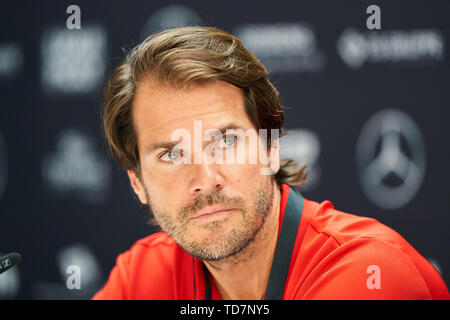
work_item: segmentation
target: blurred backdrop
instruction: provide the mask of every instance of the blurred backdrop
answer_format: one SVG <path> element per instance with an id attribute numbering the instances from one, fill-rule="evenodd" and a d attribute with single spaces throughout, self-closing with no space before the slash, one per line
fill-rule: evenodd
<path id="1" fill-rule="evenodd" d="M 165 28 L 188 25 L 202 25 L 219 27 L 238 36 L 266 65 L 286 107 L 285 128 L 294 131 L 282 140 L 282 154 L 309 166 L 310 181 L 301 190 L 306 198 L 316 201 L 331 200 L 337 209 L 359 215 L 372 217 L 395 229 L 438 269 L 446 282 L 450 283 L 449 229 L 450 225 L 449 162 L 450 105 L 449 84 L 449 1 L 443 1 L 213 1 L 2 1 L 0 15 L 0 252 L 4 254 L 15 251 L 23 255 L 20 265 L 0 275 L 0 299 L 89 299 L 105 282 L 118 254 L 126 250 L 137 240 L 156 231 L 144 223 L 144 214 L 131 190 L 126 174 L 119 169 L 108 154 L 100 123 L 101 90 L 108 75 L 124 56 L 123 50 L 131 48 L 152 33 Z M 379 10 L 366 12 L 371 4 L 376 4 Z"/>

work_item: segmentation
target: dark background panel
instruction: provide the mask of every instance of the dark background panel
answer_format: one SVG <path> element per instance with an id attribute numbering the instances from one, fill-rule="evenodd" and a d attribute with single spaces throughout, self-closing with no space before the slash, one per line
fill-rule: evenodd
<path id="1" fill-rule="evenodd" d="M 284 128 L 306 130 L 318 139 L 320 151 L 316 162 L 307 164 L 321 168 L 317 185 L 302 190 L 306 198 L 319 202 L 330 199 L 338 210 L 375 218 L 397 231 L 438 268 L 446 282 L 450 284 L 449 229 L 450 196 L 448 186 L 450 155 L 448 144 L 450 119 L 448 1 L 378 1 L 381 11 L 381 30 L 368 31 L 366 27 L 366 8 L 373 2 L 361 1 L 245 1 L 98 1 L 3 1 L 0 12 L 0 165 L 0 188 L 3 179 L 4 187 L 0 192 L 1 253 L 16 251 L 22 254 L 22 264 L 0 277 L 0 299 L 88 299 L 105 282 L 118 254 L 128 249 L 135 241 L 157 230 L 144 222 L 145 212 L 141 211 L 124 172 L 119 169 L 110 156 L 102 133 L 100 111 L 103 85 L 108 75 L 124 56 L 124 48 L 130 48 L 139 42 L 149 18 L 156 24 L 155 14 L 174 5 L 182 6 L 180 19 L 193 14 L 205 25 L 218 27 L 233 33 L 250 25 L 273 27 L 281 23 L 290 26 L 298 24 L 310 31 L 313 39 L 310 56 L 299 56 L 304 68 L 297 70 L 287 68 L 270 74 L 286 108 Z M 362 130 L 372 117 L 384 109 L 401 110 L 413 120 L 424 140 L 426 165 L 422 182 L 411 200 L 394 209 L 385 209 L 367 198 L 360 182 L 356 154 L 356 146 Z M 364 41 L 363 50 L 372 50 L 369 39 L 387 37 L 394 31 L 411 37 L 418 32 L 428 31 L 439 37 L 442 56 L 377 61 L 377 52 L 367 56 L 360 67 L 351 67 L 342 58 L 337 46 L 344 32 L 351 29 Z M 45 56 L 41 48 L 50 30 L 65 31 L 68 40 L 76 33 L 87 37 L 85 47 L 77 45 L 71 50 L 65 50 L 71 43 L 62 41 L 61 54 L 49 62 L 54 74 L 64 75 L 75 63 L 83 64 L 101 51 L 98 62 L 79 75 L 82 82 L 90 71 L 100 75 L 93 88 L 82 93 L 47 90 L 44 82 Z M 80 265 L 85 272 L 81 290 L 68 290 L 66 267 L 71 264 Z M 73 4 L 80 6 L 82 30 L 69 31 L 66 27 L 66 8 Z M 99 28 L 101 36 L 99 41 L 89 41 L 91 28 Z M 281 54 L 271 60 L 283 65 L 285 57 Z M 12 44 L 14 49 L 13 61 L 5 48 Z M 317 69 L 311 68 L 318 56 L 322 64 Z M 16 68 L 9 72 L 3 61 Z M 53 165 L 49 171 L 44 170 L 49 160 Z"/>

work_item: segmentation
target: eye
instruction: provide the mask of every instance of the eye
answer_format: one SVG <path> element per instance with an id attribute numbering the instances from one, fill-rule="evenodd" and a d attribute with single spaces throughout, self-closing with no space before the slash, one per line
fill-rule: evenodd
<path id="1" fill-rule="evenodd" d="M 233 134 L 227 134 L 229 135 L 224 135 L 222 138 L 222 142 L 225 147 L 233 147 L 237 140 L 237 136 Z"/>
<path id="2" fill-rule="evenodd" d="M 175 162 L 179 160 L 180 160 L 183 155 L 183 150 L 181 149 L 173 149 L 164 153 L 160 158 L 161 160 L 170 162 L 171 161 Z"/>

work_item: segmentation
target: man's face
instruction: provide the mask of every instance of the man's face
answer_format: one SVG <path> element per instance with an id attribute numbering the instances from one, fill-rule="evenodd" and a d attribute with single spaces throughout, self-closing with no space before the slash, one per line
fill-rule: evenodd
<path id="1" fill-rule="evenodd" d="M 248 160 L 255 151 L 246 137 L 222 134 L 217 136 L 208 141 L 201 140 L 200 148 L 192 146 L 198 141 L 199 130 L 197 125 L 201 124 L 200 140 L 208 129 L 241 128 L 245 130 L 254 128 L 245 111 L 243 96 L 240 89 L 223 81 L 215 81 L 199 86 L 182 89 L 159 85 L 147 78 L 138 85 L 133 106 L 133 119 L 138 139 L 138 147 L 140 158 L 140 176 L 130 169 L 128 172 L 132 186 L 142 203 L 148 204 L 161 228 L 189 253 L 202 260 L 219 260 L 238 253 L 250 243 L 262 227 L 272 208 L 275 184 L 272 175 L 261 175 L 261 168 L 268 166 L 259 163 L 253 164 Z M 239 151 L 246 161 L 242 163 L 233 162 L 225 163 L 208 163 L 205 159 L 206 150 L 225 153 L 233 150 L 236 160 Z M 176 141 L 172 141 L 172 133 L 182 128 L 191 138 L 182 137 Z M 246 148 L 238 148 L 243 142 Z M 271 167 L 274 171 L 279 169 Z"/>

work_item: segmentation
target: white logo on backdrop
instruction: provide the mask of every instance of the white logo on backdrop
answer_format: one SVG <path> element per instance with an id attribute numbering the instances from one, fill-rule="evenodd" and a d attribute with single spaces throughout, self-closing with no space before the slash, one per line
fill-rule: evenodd
<path id="1" fill-rule="evenodd" d="M 418 127 L 409 115 L 399 110 L 393 109 L 387 109 L 379 112 L 370 118 L 363 128 L 359 137 L 356 148 L 356 157 L 358 172 L 363 191 L 372 202 L 381 208 L 390 209 L 396 209 L 402 207 L 412 200 L 420 188 L 425 173 L 426 161 L 425 144 L 421 133 Z"/>
<path id="2" fill-rule="evenodd" d="M 57 150 L 47 155 L 44 159 L 42 169 L 43 178 L 49 188 L 53 191 L 52 194 L 56 193 L 60 194 L 69 193 L 77 194 L 89 202 L 100 202 L 105 200 L 111 180 L 111 171 L 109 163 L 99 155 L 95 147 L 94 141 L 91 137 L 76 130 L 66 130 L 61 133 L 57 142 Z"/>
<path id="3" fill-rule="evenodd" d="M 60 273 L 62 279 L 67 280 L 69 276 L 67 270 L 76 266 L 79 271 L 79 276 L 81 284 L 79 289 L 83 289 L 95 287 L 101 281 L 101 273 L 99 265 L 95 256 L 89 248 L 80 244 L 75 244 L 58 251 L 57 258 L 58 266 Z"/>
<path id="4" fill-rule="evenodd" d="M 9 80 L 15 77 L 19 74 L 22 69 L 23 61 L 23 51 L 20 45 L 16 43 L 2 43 L 0 46 L 0 79 L 5 79 Z"/>
<path id="5" fill-rule="evenodd" d="M 256 55 L 271 73 L 286 72 L 319 71 L 324 67 L 325 60 L 323 52 L 318 51 L 316 35 L 310 27 L 303 23 L 276 23 L 274 24 L 243 24 L 235 28 L 234 33 L 243 43 L 246 47 Z"/>
<path id="6" fill-rule="evenodd" d="M 281 158 L 290 158 L 296 161 L 300 168 L 301 166 L 307 165 L 308 180 L 306 184 L 301 187 L 301 191 L 309 191 L 315 188 L 319 183 L 321 175 L 321 168 L 318 161 L 319 159 L 321 147 L 320 141 L 317 135 L 313 131 L 302 129 L 292 129 L 290 133 L 280 138 L 281 149 L 280 154 Z"/>
<path id="7" fill-rule="evenodd" d="M 82 244 L 73 244 L 68 247 L 62 248 L 57 252 L 56 259 L 57 266 L 59 270 L 61 281 L 57 282 L 39 281 L 34 282 L 32 287 L 33 299 L 43 300 L 44 299 L 56 300 L 67 299 L 90 299 L 100 289 L 100 285 L 104 282 L 98 261 L 92 251 L 86 246 Z"/>
<path id="8" fill-rule="evenodd" d="M 48 29 L 42 36 L 41 49 L 41 78 L 43 89 L 48 93 L 75 94 L 83 94 L 92 92 L 96 90 L 102 85 L 106 67 L 106 34 L 103 28 L 99 26 L 84 27 L 79 30 L 69 30 L 64 27 Z"/>
<path id="9" fill-rule="evenodd" d="M 184 5 L 180 5 L 171 5 L 165 6 L 161 8 L 151 15 L 145 24 L 141 32 L 140 41 L 144 40 L 151 34 L 167 29 L 179 27 L 190 26 L 198 26 L 203 24 L 201 17 L 192 9 Z"/>
<path id="10" fill-rule="evenodd" d="M 414 30 L 408 31 L 396 30 L 371 32 L 369 31 L 362 32 L 352 29 L 345 29 L 337 41 L 337 51 L 342 60 L 351 68 L 361 68 L 366 62 L 375 63 L 416 63 L 426 61 L 442 61 L 444 56 L 444 38 L 442 34 L 439 30 Z"/>

